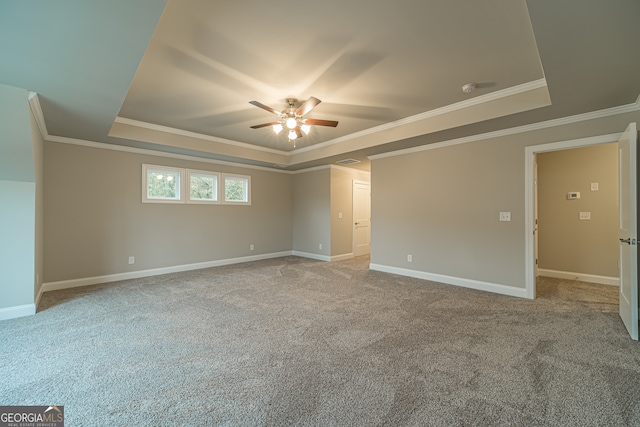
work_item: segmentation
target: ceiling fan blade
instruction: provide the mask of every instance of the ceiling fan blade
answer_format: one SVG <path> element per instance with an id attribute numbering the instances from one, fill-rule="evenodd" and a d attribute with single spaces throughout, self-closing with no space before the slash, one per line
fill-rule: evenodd
<path id="1" fill-rule="evenodd" d="M 310 97 L 309 99 L 299 106 L 295 113 L 298 116 L 302 116 L 308 113 L 314 108 L 322 101 L 314 97 Z"/>
<path id="2" fill-rule="evenodd" d="M 271 122 L 269 123 L 265 123 L 257 125 L 251 126 L 252 129 L 257 129 L 265 127 L 272 126 L 278 124 L 280 124 L 280 122 Z"/>
<path id="3" fill-rule="evenodd" d="M 253 105 L 263 109 L 274 114 L 279 115 L 277 116 L 282 116 L 282 113 L 276 110 L 257 101 L 250 101 L 249 103 Z"/>
<path id="4" fill-rule="evenodd" d="M 327 120 L 317 119 L 306 119 L 304 122 L 309 125 L 324 126 L 335 127 L 338 125 L 338 121 Z"/>

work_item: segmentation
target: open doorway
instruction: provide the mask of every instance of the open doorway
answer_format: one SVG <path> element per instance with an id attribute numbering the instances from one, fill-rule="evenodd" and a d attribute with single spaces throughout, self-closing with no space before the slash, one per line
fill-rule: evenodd
<path id="1" fill-rule="evenodd" d="M 536 154 L 536 256 L 537 262 L 536 297 L 563 304 L 573 300 L 601 312 L 618 313 L 619 272 L 618 265 L 619 254 L 618 235 L 618 143 L 611 143 L 584 147 L 540 153 Z"/>
<path id="2" fill-rule="evenodd" d="M 536 192 L 534 175 L 537 155 L 541 153 L 617 142 L 619 178 L 618 196 L 619 210 L 618 218 L 619 222 L 618 239 L 619 255 L 618 259 L 619 279 L 619 314 L 632 339 L 638 340 L 639 330 L 638 314 L 640 310 L 638 304 L 638 291 L 637 210 L 637 170 L 638 154 L 637 145 L 638 135 L 636 123 L 630 123 L 626 130 L 622 133 L 528 147 L 525 150 L 525 253 L 525 291 L 526 297 L 532 299 L 536 297 L 535 255 L 535 196 Z M 575 198 L 571 191 L 567 194 L 569 198 Z M 581 219 L 587 219 L 582 217 L 583 213 L 579 213 Z"/>
<path id="3" fill-rule="evenodd" d="M 537 174 L 537 255 L 538 276 L 609 285 L 619 286 L 618 203 L 618 143 L 612 143 L 540 153 L 536 154 Z"/>
<path id="4" fill-rule="evenodd" d="M 536 182 L 536 164 L 539 156 L 547 153 L 591 147 L 595 147 L 605 144 L 611 144 L 617 142 L 621 134 L 611 134 L 596 137 L 565 141 L 528 147 L 525 150 L 526 161 L 525 168 L 525 196 L 526 260 L 525 268 L 526 272 L 526 297 L 532 299 L 536 298 L 536 277 L 539 269 L 535 267 L 538 260 L 536 254 L 537 227 L 536 220 L 536 197 L 537 193 Z M 561 188 L 562 193 L 560 203 L 566 201 L 565 206 L 569 212 L 577 208 L 573 219 L 578 228 L 587 224 L 592 225 L 594 220 L 580 220 L 580 212 L 591 212 L 587 209 L 581 210 L 580 206 L 576 203 L 572 205 L 568 202 L 581 201 L 585 190 L 571 187 Z M 550 270 L 559 271 L 564 271 L 568 273 L 582 273 L 579 268 L 566 267 L 558 268 L 556 264 L 549 264 L 543 273 L 550 274 Z M 570 192 L 580 192 L 580 199 L 568 199 Z M 591 180 L 587 178 L 586 191 L 591 192 Z M 571 240 L 565 243 L 569 245 L 579 243 Z M 607 276 L 604 274 L 597 274 L 587 273 L 593 276 Z M 599 279 L 585 275 L 581 275 L 582 278 Z M 553 257 L 553 251 L 544 256 Z M 567 265 L 580 265 L 575 263 Z M 545 268 L 544 263 L 540 267 Z M 568 183 L 562 185 L 572 185 Z M 614 273 L 611 277 L 615 277 Z"/>

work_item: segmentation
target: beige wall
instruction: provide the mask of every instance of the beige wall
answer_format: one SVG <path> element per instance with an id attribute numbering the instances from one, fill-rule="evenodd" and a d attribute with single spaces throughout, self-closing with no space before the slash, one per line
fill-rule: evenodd
<path id="1" fill-rule="evenodd" d="M 292 176 L 288 174 L 245 168 L 50 142 L 46 142 L 44 153 L 45 207 L 44 230 L 44 282 L 52 282 L 91 277 L 288 251 L 292 249 Z M 141 167 L 142 163 L 211 171 L 236 173 L 251 176 L 252 205 L 245 206 L 141 203 Z M 128 256 L 135 256 L 135 265 L 128 265 Z M 255 251 L 248 250 L 251 244 L 255 245 Z"/>
<path id="2" fill-rule="evenodd" d="M 503 285 L 513 288 L 525 288 L 526 279 L 525 264 L 525 147 L 535 145 L 622 132 L 630 122 L 640 120 L 640 113 L 634 112 L 614 116 L 468 143 L 388 157 L 374 158 L 372 162 L 372 242 L 371 263 L 381 266 Z M 512 222 L 499 222 L 500 211 L 511 212 Z M 413 254 L 413 263 L 407 262 L 407 254 Z"/>
<path id="3" fill-rule="evenodd" d="M 558 271 L 612 277 L 618 277 L 618 163 L 617 143 L 597 146 L 538 154 L 539 258 L 539 268 Z M 567 193 L 571 191 L 581 192 L 581 199 L 567 200 Z M 591 220 L 579 220 L 579 212 L 590 212 Z M 598 191 L 591 191 L 591 183 L 598 183 Z"/>
<path id="4" fill-rule="evenodd" d="M 293 251 L 327 257 L 331 256 L 331 217 L 330 213 L 331 205 L 331 172 L 329 168 L 322 169 L 293 175 Z M 318 248 L 322 243 L 322 249 Z"/>

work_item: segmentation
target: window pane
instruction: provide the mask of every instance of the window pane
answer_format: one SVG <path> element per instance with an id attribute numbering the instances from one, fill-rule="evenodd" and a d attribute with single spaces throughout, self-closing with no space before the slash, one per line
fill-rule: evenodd
<path id="1" fill-rule="evenodd" d="M 190 198 L 193 200 L 202 200 L 217 201 L 217 176 L 211 175 L 190 173 Z"/>
<path id="2" fill-rule="evenodd" d="M 175 171 L 150 169 L 147 172 L 147 197 L 150 199 L 159 199 L 180 200 L 180 172 Z"/>
<path id="3" fill-rule="evenodd" d="M 248 178 L 230 177 L 225 177 L 225 201 L 238 202 L 248 202 Z"/>

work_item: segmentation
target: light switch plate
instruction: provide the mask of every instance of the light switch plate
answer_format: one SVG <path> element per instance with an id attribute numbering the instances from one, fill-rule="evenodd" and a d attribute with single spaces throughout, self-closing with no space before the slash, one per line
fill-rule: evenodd
<path id="1" fill-rule="evenodd" d="M 502 221 L 511 221 L 511 212 L 500 212 L 499 216 L 499 220 Z"/>

